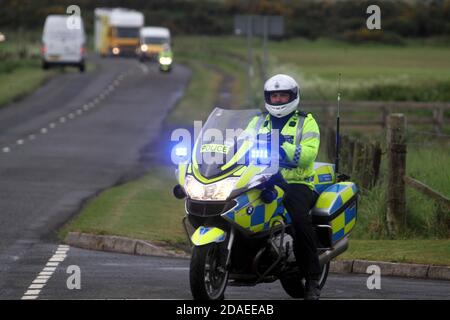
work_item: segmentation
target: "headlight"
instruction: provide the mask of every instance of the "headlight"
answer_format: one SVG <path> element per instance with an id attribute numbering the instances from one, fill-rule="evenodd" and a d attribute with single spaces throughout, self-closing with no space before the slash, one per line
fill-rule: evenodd
<path id="1" fill-rule="evenodd" d="M 172 58 L 168 57 L 162 57 L 159 59 L 159 63 L 163 65 L 170 65 L 172 62 Z"/>
<path id="2" fill-rule="evenodd" d="M 234 188 L 239 178 L 228 178 L 224 180 L 211 184 L 205 185 L 199 182 L 192 176 L 188 175 L 185 179 L 185 185 L 184 187 L 191 199 L 198 200 L 202 200 L 221 201 L 226 200 Z"/>
<path id="3" fill-rule="evenodd" d="M 146 52 L 148 50 L 148 46 L 146 44 L 142 44 L 144 45 L 141 45 L 141 51 Z"/>
<path id="4" fill-rule="evenodd" d="M 118 55 L 120 53 L 120 49 L 118 47 L 114 47 L 112 50 L 112 52 L 114 55 Z"/>

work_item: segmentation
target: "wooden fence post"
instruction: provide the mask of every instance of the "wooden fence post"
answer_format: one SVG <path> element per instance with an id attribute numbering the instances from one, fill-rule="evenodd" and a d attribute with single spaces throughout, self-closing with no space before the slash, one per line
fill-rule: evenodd
<path id="1" fill-rule="evenodd" d="M 386 127 L 387 118 L 389 113 L 386 106 L 382 106 L 381 109 L 381 118 L 382 128 L 385 129 Z"/>
<path id="2" fill-rule="evenodd" d="M 406 119 L 403 114 L 392 114 L 388 116 L 387 139 L 388 165 L 387 211 L 387 224 L 390 235 L 395 235 L 402 231 L 406 225 L 406 211 L 405 188 L 405 184 L 403 178 L 406 172 Z"/>
<path id="3" fill-rule="evenodd" d="M 438 108 L 433 109 L 433 120 L 435 127 L 435 131 L 437 134 L 441 134 L 443 129 L 444 117 L 444 110 L 442 107 L 438 107 Z"/>
<path id="4" fill-rule="evenodd" d="M 373 158 L 372 166 L 373 165 L 372 169 L 373 171 L 373 177 L 372 186 L 374 186 L 378 180 L 381 163 L 381 160 L 382 154 L 380 142 L 376 141 L 374 147 L 372 159 Z"/>

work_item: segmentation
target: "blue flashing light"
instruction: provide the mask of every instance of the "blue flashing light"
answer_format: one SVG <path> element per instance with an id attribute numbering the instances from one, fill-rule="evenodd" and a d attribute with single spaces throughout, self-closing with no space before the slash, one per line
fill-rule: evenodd
<path id="1" fill-rule="evenodd" d="M 252 149 L 250 153 L 250 159 L 259 163 L 263 163 L 268 161 L 269 159 L 269 153 L 267 149 Z"/>
<path id="2" fill-rule="evenodd" d="M 186 157 L 188 154 L 188 149 L 185 147 L 177 147 L 175 150 L 175 155 L 181 157 Z"/>

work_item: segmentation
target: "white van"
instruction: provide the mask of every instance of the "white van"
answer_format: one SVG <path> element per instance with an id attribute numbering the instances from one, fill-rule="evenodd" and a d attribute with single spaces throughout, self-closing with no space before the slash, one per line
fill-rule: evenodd
<path id="1" fill-rule="evenodd" d="M 171 46 L 171 37 L 170 30 L 166 28 L 160 27 L 143 27 L 140 31 L 140 42 L 139 55 L 141 60 L 149 59 L 156 60 L 160 52 L 162 51 L 165 45 Z"/>
<path id="2" fill-rule="evenodd" d="M 82 19 L 78 16 L 56 15 L 50 15 L 46 17 L 42 38 L 42 47 L 41 51 L 43 61 L 42 66 L 44 70 L 54 65 L 68 65 L 77 66 L 82 73 L 85 69 L 85 57 L 86 53 L 85 46 L 86 38 Z"/>

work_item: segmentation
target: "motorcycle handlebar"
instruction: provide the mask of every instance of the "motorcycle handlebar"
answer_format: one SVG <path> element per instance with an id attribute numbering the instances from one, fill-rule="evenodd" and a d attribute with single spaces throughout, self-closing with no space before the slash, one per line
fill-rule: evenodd
<path id="1" fill-rule="evenodd" d="M 273 186 L 275 185 L 279 186 L 282 190 L 286 192 L 288 187 L 288 184 L 280 172 L 277 172 L 275 175 L 271 176 L 267 182 L 266 182 L 269 186 Z"/>

